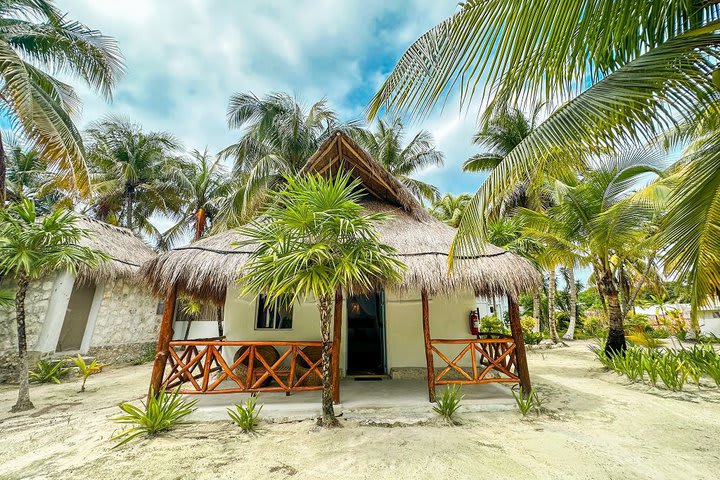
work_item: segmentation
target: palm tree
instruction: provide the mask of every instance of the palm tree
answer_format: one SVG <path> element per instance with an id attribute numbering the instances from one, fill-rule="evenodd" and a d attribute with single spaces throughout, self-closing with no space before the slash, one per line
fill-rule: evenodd
<path id="1" fill-rule="evenodd" d="M 660 203 L 650 201 L 651 198 L 659 199 L 664 196 L 659 191 L 668 189 L 660 182 L 634 193 L 631 188 L 641 175 L 662 173 L 645 154 L 623 159 L 606 160 L 572 184 L 563 184 L 558 187 L 557 204 L 543 212 L 521 209 L 517 212 L 526 224 L 525 232 L 543 242 L 550 257 L 559 263 L 569 254 L 592 266 L 597 289 L 606 306 L 609 322 L 609 333 L 605 351 L 609 355 L 624 351 L 626 347 L 624 335 L 623 314 L 620 301 L 621 279 L 620 271 L 626 259 L 637 257 L 638 249 L 657 241 L 652 234 L 652 228 Z"/>
<path id="2" fill-rule="evenodd" d="M 447 193 L 439 199 L 431 206 L 430 213 L 439 220 L 444 222 L 453 227 L 457 228 L 464 209 L 471 198 L 469 194 L 461 194 L 457 196 Z"/>
<path id="3" fill-rule="evenodd" d="M 227 147 L 220 152 L 221 157 L 234 159 L 234 175 L 243 181 L 242 196 L 236 197 L 236 205 L 239 201 L 243 213 L 248 214 L 262 203 L 262 198 L 267 191 L 275 188 L 285 175 L 295 175 L 334 129 L 350 127 L 355 124 L 340 124 L 335 112 L 328 107 L 327 102 L 323 99 L 307 107 L 298 99 L 285 93 L 272 93 L 260 99 L 252 93 L 237 93 L 231 96 L 227 112 L 228 126 L 232 129 L 242 129 L 243 133 L 238 142 Z"/>
<path id="4" fill-rule="evenodd" d="M 574 262 L 569 266 L 565 267 L 563 270 L 566 286 L 568 291 L 569 311 L 569 320 L 568 327 L 562 338 L 568 340 L 573 340 L 575 335 L 575 331 L 577 320 L 577 305 L 578 301 L 577 294 L 578 289 L 576 279 L 575 281 Z"/>
<path id="5" fill-rule="evenodd" d="M 717 127 L 718 77 L 717 67 L 720 54 L 720 3 L 677 0 L 603 0 L 595 2 L 555 0 L 533 0 L 521 2 L 469 1 L 454 15 L 425 34 L 407 50 L 370 104 L 370 118 L 383 108 L 396 115 L 410 114 L 424 115 L 446 96 L 459 90 L 465 106 L 476 92 L 493 105 L 519 105 L 529 101 L 564 103 L 506 156 L 477 192 L 460 225 L 457 244 L 472 251 L 481 248 L 486 231 L 485 211 L 503 201 L 516 185 L 539 173 L 550 176 L 586 169 L 593 155 L 630 149 L 670 132 L 676 141 L 701 140 L 701 147 L 686 153 L 680 161 L 686 173 L 675 190 L 663 237 L 667 245 L 665 263 L 672 274 L 691 277 L 694 324 L 698 305 L 720 292 L 720 242 L 713 232 L 720 221 L 716 206 L 720 193 L 716 172 L 720 166 L 720 134 Z"/>
<path id="6" fill-rule="evenodd" d="M 220 162 L 219 158 L 213 159 L 206 150 L 202 153 L 196 150 L 191 153 L 191 161 L 180 162 L 170 169 L 171 182 L 175 187 L 176 193 L 182 200 L 182 209 L 179 215 L 179 221 L 162 235 L 164 246 L 171 247 L 179 238 L 191 235 L 194 240 L 201 239 L 208 227 L 212 226 L 234 184 L 225 168 Z"/>
<path id="7" fill-rule="evenodd" d="M 15 412 L 34 408 L 29 396 L 27 347 L 25 325 L 25 298 L 30 281 L 59 270 L 66 270 L 75 273 L 80 265 L 94 266 L 106 259 L 106 255 L 85 247 L 78 246 L 78 242 L 88 234 L 76 226 L 74 214 L 67 210 L 57 210 L 41 218 L 37 216 L 35 205 L 31 200 L 25 199 L 0 212 L 0 275 L 12 276 L 16 282 L 15 304 L 18 340 L 20 389 L 17 402 L 11 409 Z"/>
<path id="8" fill-rule="evenodd" d="M 388 122 L 383 120 L 378 121 L 374 132 L 367 129 L 357 128 L 351 129 L 350 134 L 368 153 L 380 163 L 394 176 L 422 203 L 426 200 L 432 203 L 438 199 L 439 191 L 435 186 L 412 177 L 415 172 L 430 166 L 442 166 L 444 162 L 444 154 L 435 148 L 433 137 L 428 131 L 423 130 L 419 132 L 404 146 L 404 126 L 400 118 L 394 118 Z"/>
<path id="9" fill-rule="evenodd" d="M 501 106 L 492 115 L 484 125 L 473 137 L 473 143 L 487 149 L 487 151 L 474 155 L 463 163 L 463 170 L 470 172 L 490 171 L 497 167 L 507 155 L 529 135 L 536 126 L 540 108 L 535 106 L 528 117 L 521 109 Z"/>
<path id="10" fill-rule="evenodd" d="M 162 132 L 144 132 L 140 126 L 118 117 L 111 116 L 91 125 L 87 132 L 90 141 L 89 154 L 94 185 L 94 196 L 92 206 L 95 216 L 101 220 L 124 225 L 128 229 L 160 239 L 161 234 L 150 221 L 150 217 L 157 213 L 172 214 L 178 212 L 182 199 L 174 182 L 178 164 L 176 151 L 181 147 L 172 135 Z"/>
<path id="11" fill-rule="evenodd" d="M 246 273 L 240 280 L 244 285 L 243 292 L 258 295 L 265 292 L 271 300 L 290 305 L 299 298 L 310 297 L 316 299 L 319 311 L 322 341 L 323 424 L 327 426 L 337 425 L 332 402 L 330 352 L 330 329 L 333 301 L 336 291 L 366 291 L 376 289 L 379 284 L 391 284 L 400 280 L 406 267 L 395 255 L 394 249 L 380 242 L 374 225 L 388 218 L 386 214 L 367 214 L 359 202 L 362 195 L 359 182 L 350 180 L 349 175 L 339 175 L 335 178 L 324 179 L 320 176 L 308 176 L 300 178 L 285 177 L 286 188 L 277 193 L 273 202 L 261 219 L 252 222 L 239 231 L 249 239 L 242 244 L 257 246 L 249 261 Z"/>
<path id="12" fill-rule="evenodd" d="M 0 3 L 0 73 L 2 88 L 0 103 L 4 114 L 16 131 L 34 142 L 35 148 L 68 187 L 77 188 L 82 194 L 89 194 L 89 182 L 82 139 L 73 122 L 73 118 L 79 111 L 80 103 L 74 88 L 52 75 L 59 74 L 78 77 L 109 99 L 118 77 L 123 70 L 121 56 L 116 41 L 69 18 L 57 8 L 52 0 L 5 0 Z M 0 137 L 0 209 L 4 208 L 6 199 L 6 159 Z"/>

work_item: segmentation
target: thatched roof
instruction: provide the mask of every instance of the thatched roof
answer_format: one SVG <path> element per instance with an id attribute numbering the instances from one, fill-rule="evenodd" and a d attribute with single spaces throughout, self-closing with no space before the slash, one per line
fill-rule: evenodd
<path id="1" fill-rule="evenodd" d="M 81 245 L 103 252 L 111 258 L 94 268 L 83 268 L 78 272 L 78 277 L 81 281 L 106 282 L 121 278 L 136 278 L 140 281 L 139 271 L 141 265 L 154 259 L 157 255 L 147 244 L 128 229 L 111 225 L 106 223 L 80 216 L 76 222 L 79 227 L 89 232 L 89 237 L 82 240 Z"/>
<path id="2" fill-rule="evenodd" d="M 417 291 L 424 287 L 430 293 L 452 294 L 461 290 L 470 290 L 482 295 L 508 294 L 515 296 L 536 286 L 538 276 L 532 265 L 524 259 L 492 245 L 488 245 L 483 255 L 456 261 L 452 272 L 448 272 L 448 253 L 456 230 L 431 216 L 398 180 L 343 133 L 335 132 L 308 161 L 301 173 L 317 172 L 335 174 L 339 168 L 350 172 L 360 180 L 370 195 L 364 203 L 368 211 L 381 211 L 389 213 L 392 219 L 377 226 L 381 240 L 396 249 L 400 258 L 408 267 L 402 283 L 391 287 L 400 292 Z M 162 254 L 144 265 L 141 271 L 153 291 L 162 297 L 174 283 L 179 291 L 199 299 L 222 304 L 228 286 L 243 274 L 243 269 L 252 252 L 250 247 L 234 247 L 242 238 L 238 233 L 231 231 L 212 236 Z"/>

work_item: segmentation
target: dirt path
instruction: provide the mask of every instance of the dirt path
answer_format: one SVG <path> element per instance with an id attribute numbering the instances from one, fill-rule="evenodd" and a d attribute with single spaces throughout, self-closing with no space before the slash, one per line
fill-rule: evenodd
<path id="1" fill-rule="evenodd" d="M 518 413 L 505 411 L 466 415 L 463 426 L 451 427 L 440 424 L 389 428 L 356 425 L 345 421 L 344 428 L 329 431 L 316 428 L 312 422 L 266 425 L 261 435 L 250 437 L 241 434 L 227 422 L 192 424 L 152 440 L 136 442 L 114 451 L 109 438 L 118 427 L 108 418 L 118 413 L 117 403 L 142 398 L 149 375 L 149 366 L 112 369 L 88 380 L 89 392 L 77 394 L 78 383 L 36 386 L 30 391 L 37 409 L 25 415 L 7 414 L 16 397 L 13 387 L 0 386 L 0 479 L 31 478 L 129 478 L 176 479 L 220 478 L 367 479 L 485 478 L 718 479 L 720 424 L 720 393 L 716 388 L 698 397 L 693 386 L 687 386 L 688 394 L 670 395 L 637 385 L 627 386 L 621 378 L 601 370 L 582 341 L 567 348 L 529 354 L 532 379 L 547 401 L 548 414 L 523 420 Z"/>

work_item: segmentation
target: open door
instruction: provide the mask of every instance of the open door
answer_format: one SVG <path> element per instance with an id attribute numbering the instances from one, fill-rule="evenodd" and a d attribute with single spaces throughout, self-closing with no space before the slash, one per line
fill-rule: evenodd
<path id="1" fill-rule="evenodd" d="M 87 325 L 96 289 L 95 285 L 76 285 L 73 288 L 65 315 L 56 350 L 58 352 L 73 351 L 80 350 Z"/>
<path id="2" fill-rule="evenodd" d="M 354 295 L 349 297 L 347 301 L 347 375 L 382 375 L 386 374 L 385 353 L 385 329 L 383 297 L 382 293 L 373 293 L 366 295 Z"/>

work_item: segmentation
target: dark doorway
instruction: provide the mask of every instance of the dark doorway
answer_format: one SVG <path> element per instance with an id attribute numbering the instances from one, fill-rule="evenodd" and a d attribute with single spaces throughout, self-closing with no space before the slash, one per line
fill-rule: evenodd
<path id="1" fill-rule="evenodd" d="M 65 315 L 63 324 L 56 349 L 57 352 L 71 351 L 75 351 L 80 349 L 88 321 L 89 316 L 95 293 L 95 285 L 77 285 L 76 283 L 73 287 Z"/>
<path id="2" fill-rule="evenodd" d="M 372 293 L 367 295 L 354 295 L 349 297 L 347 303 L 347 325 L 348 335 L 347 360 L 347 375 L 382 375 L 386 374 L 385 361 L 384 303 L 383 293 Z"/>

